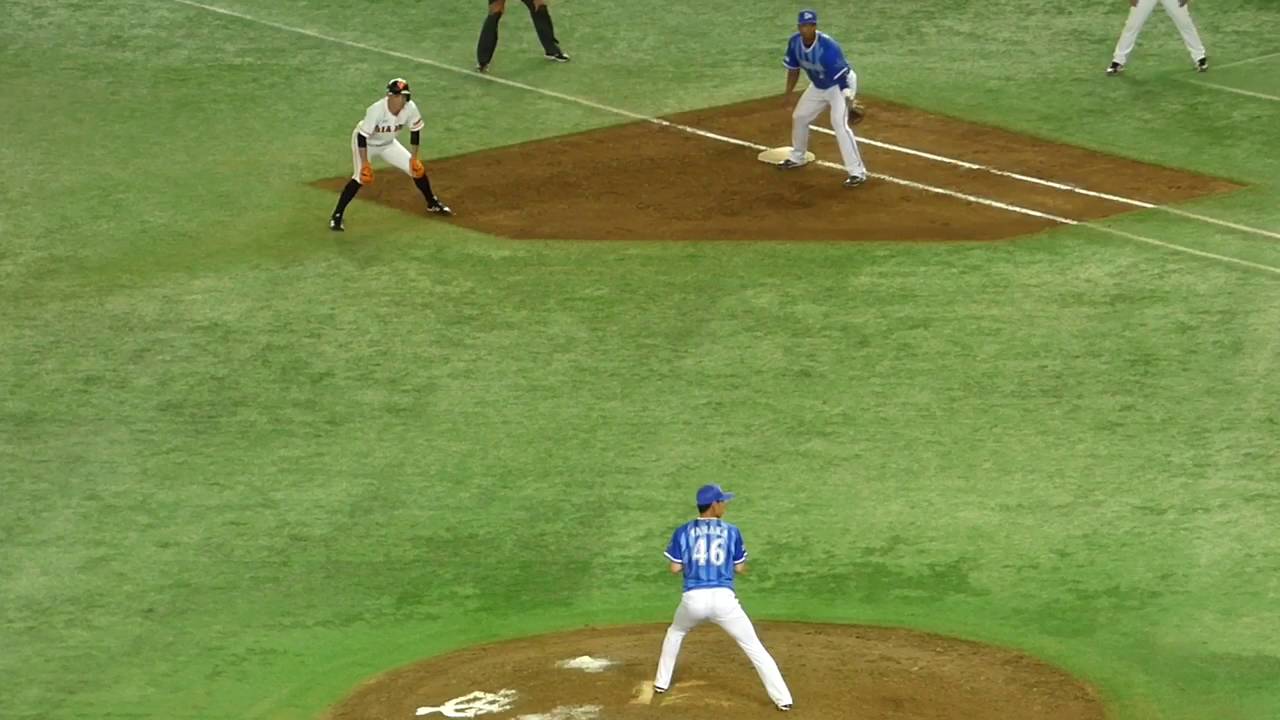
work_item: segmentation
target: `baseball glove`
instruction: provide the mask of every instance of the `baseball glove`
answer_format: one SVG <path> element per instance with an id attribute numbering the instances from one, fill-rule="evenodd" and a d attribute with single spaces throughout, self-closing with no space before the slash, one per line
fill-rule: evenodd
<path id="1" fill-rule="evenodd" d="M 410 163 L 411 176 L 416 179 L 424 176 L 426 172 L 423 163 L 416 157 L 412 157 Z"/>
<path id="2" fill-rule="evenodd" d="M 362 185 L 372 184 L 374 181 L 374 177 L 372 169 L 370 165 L 366 164 L 361 166 L 359 180 Z"/>
<path id="3" fill-rule="evenodd" d="M 850 125 L 856 125 L 862 122 L 867 113 L 865 106 L 858 99 L 854 98 L 848 100 L 849 111 L 848 114 L 848 121 Z"/>

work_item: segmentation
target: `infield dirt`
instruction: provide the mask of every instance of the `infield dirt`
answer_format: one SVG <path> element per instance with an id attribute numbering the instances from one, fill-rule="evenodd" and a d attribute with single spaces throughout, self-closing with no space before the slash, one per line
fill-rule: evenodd
<path id="1" fill-rule="evenodd" d="M 713 718 L 748 720 L 783 718 L 772 705 L 749 661 L 724 632 L 708 623 L 687 636 L 672 686 L 666 694 L 653 694 L 652 680 L 666 625 L 649 625 L 581 630 L 465 649 L 397 669 L 365 683 L 329 712 L 329 720 L 466 717 L 524 720 L 689 720 Z M 831 720 L 1100 720 L 1106 716 L 1098 694 L 1090 686 L 1047 664 L 1014 651 L 908 630 L 857 626 L 767 622 L 756 624 L 762 640 L 778 661 L 797 703 L 789 717 Z"/>
<path id="2" fill-rule="evenodd" d="M 431 161 L 428 168 L 435 191 L 458 213 L 450 221 L 492 235 L 521 239 L 642 240 L 776 240 L 793 241 L 996 240 L 1028 234 L 1060 225 L 1049 220 L 876 179 L 855 190 L 841 188 L 842 172 L 816 165 L 784 172 L 757 161 L 753 150 L 644 121 Z M 1225 180 L 1152 165 L 933 114 L 886 101 L 866 99 L 871 113 L 855 132 L 881 142 L 1159 205 L 1232 191 L 1241 186 Z M 1093 220 L 1139 209 L 1134 206 L 863 144 L 862 155 L 873 172 L 1075 220 Z M 668 120 L 770 147 L 790 145 L 790 115 L 778 97 L 678 114 Z M 359 205 L 371 201 L 425 216 L 423 199 L 414 186 L 396 170 L 383 169 L 348 211 L 351 229 L 359 232 Z M 833 137 L 814 132 L 811 147 L 819 159 L 840 162 Z M 349 176 L 345 175 L 313 183 L 337 194 Z"/>

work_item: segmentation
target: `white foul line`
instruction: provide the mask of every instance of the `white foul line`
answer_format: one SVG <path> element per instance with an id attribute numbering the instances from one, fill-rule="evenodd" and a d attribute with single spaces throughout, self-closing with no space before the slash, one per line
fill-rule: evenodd
<path id="1" fill-rule="evenodd" d="M 860 135 L 857 142 L 968 169 L 981 171 L 1059 190 L 1097 198 L 1145 209 L 1154 209 L 1192 219 L 1274 239 L 1280 239 L 1280 233 L 1226 221 L 1173 207 L 1163 206 L 1144 201 L 1096 191 L 1069 184 L 1002 170 L 995 168 L 875 140 Z M 831 129 L 814 125 L 809 129 L 830 135 L 835 135 Z"/>
<path id="2" fill-rule="evenodd" d="M 1255 57 L 1224 64 L 1215 64 L 1213 67 L 1218 70 L 1266 60 L 1280 56 L 1280 52 Z"/>
<path id="3" fill-rule="evenodd" d="M 1234 93 L 1246 96 L 1274 101 L 1280 101 L 1280 96 L 1270 95 L 1217 84 L 1199 80 L 1188 80 L 1190 83 L 1201 86 Z"/>
<path id="4" fill-rule="evenodd" d="M 1090 190 L 1063 183 L 1001 170 L 987 166 L 934 154 L 869 138 L 860 134 L 857 139 L 859 144 L 865 144 L 973 170 L 977 170 L 1059 190 L 1081 194 L 1148 209 L 1158 208 L 1155 204 Z M 810 129 L 822 133 L 834 136 L 834 131 L 828 128 L 811 124 Z"/>
<path id="5" fill-rule="evenodd" d="M 637 120 L 675 129 L 698 136 L 756 150 L 766 150 L 766 146 L 730 137 L 557 92 L 411 55 L 376 47 L 258 18 L 230 10 L 187 0 L 171 1 L 281 30 L 409 61 L 559 99 Z M 1204 251 L 1137 235 L 1088 222 L 1069 219 L 980 197 L 879 174 L 871 174 L 876 178 L 896 184 L 1072 226 L 1084 226 L 1113 235 L 1181 252 L 1280 275 L 1280 268 Z M 816 164 L 845 171 L 843 166 L 820 160 Z"/>

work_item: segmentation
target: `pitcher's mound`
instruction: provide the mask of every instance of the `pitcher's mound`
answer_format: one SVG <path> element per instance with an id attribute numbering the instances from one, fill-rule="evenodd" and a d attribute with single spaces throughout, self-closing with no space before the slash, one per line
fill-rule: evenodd
<path id="1" fill-rule="evenodd" d="M 687 636 L 672 686 L 666 694 L 653 693 L 652 678 L 666 625 L 649 625 L 575 631 L 471 648 L 417 663 L 366 682 L 330 712 L 332 720 L 486 717 L 522 720 L 623 720 L 635 718 L 748 720 L 787 717 L 832 720 L 920 719 L 953 720 L 1100 720 L 1106 714 L 1095 690 L 1060 670 L 1017 652 L 960 640 L 899 629 L 791 623 L 761 623 L 756 626 L 764 643 L 776 658 L 795 697 L 795 710 L 782 717 L 769 701 L 750 663 L 726 634 L 709 624 Z"/>

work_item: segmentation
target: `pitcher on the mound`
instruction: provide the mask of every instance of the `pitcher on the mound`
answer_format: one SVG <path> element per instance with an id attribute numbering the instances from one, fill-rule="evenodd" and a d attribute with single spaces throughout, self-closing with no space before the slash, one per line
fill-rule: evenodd
<path id="1" fill-rule="evenodd" d="M 817 30 L 818 15 L 813 10 L 803 10 L 798 14 L 797 31 L 790 39 L 783 62 L 788 72 L 784 97 L 789 101 L 803 67 L 811 83 L 802 95 L 793 112 L 792 153 L 777 166 L 783 169 L 799 168 L 805 164 L 809 138 L 809 126 L 826 107 L 830 107 L 830 122 L 838 143 L 847 175 L 843 186 L 854 189 L 867 181 L 867 170 L 863 162 L 853 133 L 849 126 L 849 106 L 854 103 L 857 90 L 857 76 L 846 60 L 839 44 L 829 36 Z"/>
<path id="2" fill-rule="evenodd" d="M 697 491 L 696 500 L 700 517 L 675 529 L 665 554 L 673 574 L 683 574 L 683 596 L 664 641 L 655 679 L 655 693 L 665 693 L 670 688 L 674 669 L 685 635 L 702 622 L 711 621 L 723 628 L 739 645 L 755 667 L 773 703 L 782 711 L 792 709 L 792 697 L 776 663 L 760 641 L 749 618 L 738 602 L 734 588 L 734 572 L 745 574 L 747 554 L 741 534 L 737 527 L 722 520 L 728 502 L 735 495 L 723 492 L 719 485 L 705 485 Z"/>

